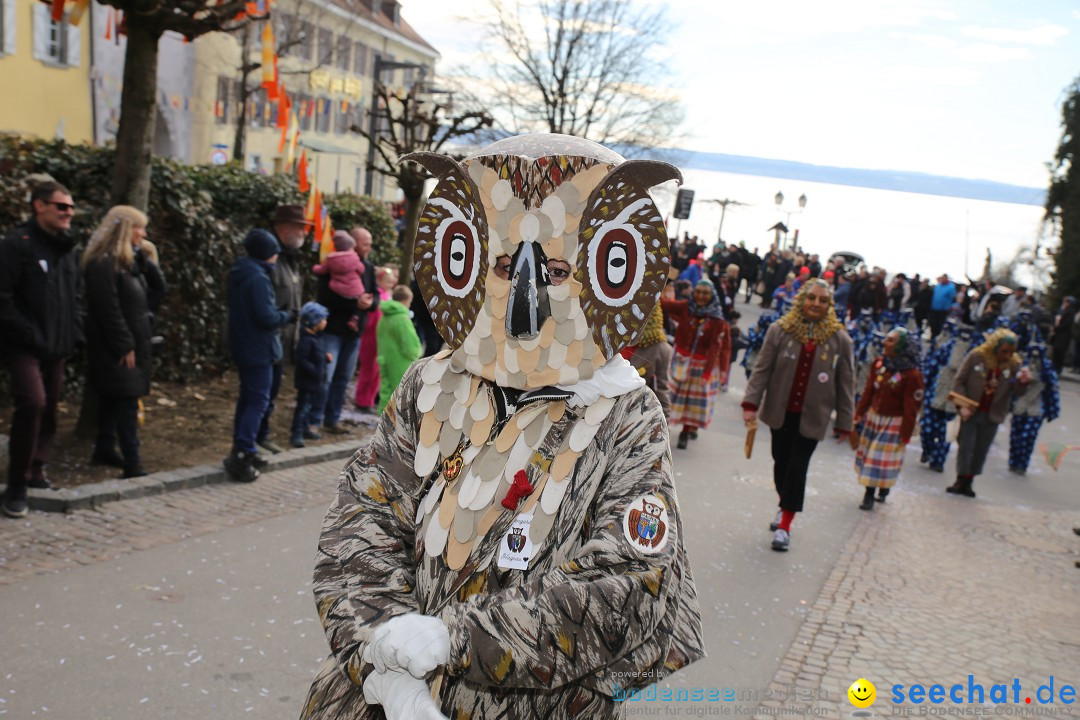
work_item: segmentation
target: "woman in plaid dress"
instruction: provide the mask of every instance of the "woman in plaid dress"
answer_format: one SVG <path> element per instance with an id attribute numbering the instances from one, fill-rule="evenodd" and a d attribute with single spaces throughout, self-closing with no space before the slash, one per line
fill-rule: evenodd
<path id="1" fill-rule="evenodd" d="M 924 380 L 919 368 L 919 342 L 902 327 L 895 327 L 886 337 L 883 344 L 883 355 L 874 360 L 855 414 L 855 423 L 857 430 L 857 449 L 855 465 L 859 483 L 866 488 L 860 510 L 873 510 L 877 488 L 877 501 L 883 502 L 899 475 L 905 449 L 916 426 L 917 415 L 924 396 Z"/>
<path id="2" fill-rule="evenodd" d="M 683 425 L 676 447 L 685 450 L 689 439 L 696 439 L 698 428 L 707 427 L 711 421 L 715 397 L 720 387 L 726 380 L 730 362 L 731 342 L 729 324 L 724 320 L 722 307 L 714 285 L 707 279 L 702 279 L 695 286 L 690 300 L 675 300 L 673 291 L 669 285 L 662 299 L 664 313 L 678 323 L 671 369 L 671 412 L 668 426 Z"/>

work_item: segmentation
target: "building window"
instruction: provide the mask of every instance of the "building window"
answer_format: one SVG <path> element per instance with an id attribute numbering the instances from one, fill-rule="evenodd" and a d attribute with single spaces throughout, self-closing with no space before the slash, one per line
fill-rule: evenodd
<path id="1" fill-rule="evenodd" d="M 13 55 L 15 52 L 15 40 L 16 36 L 15 31 L 16 15 L 15 8 L 16 0 L 0 0 L 0 55 Z"/>
<path id="2" fill-rule="evenodd" d="M 337 40 L 336 61 L 336 65 L 340 70 L 349 71 L 353 60 L 352 43 L 346 35 L 340 35 Z"/>
<path id="3" fill-rule="evenodd" d="M 344 135 L 348 133 L 352 114 L 351 109 L 351 103 L 345 100 L 335 100 L 331 102 L 335 105 L 334 122 L 334 133 L 337 135 Z"/>
<path id="4" fill-rule="evenodd" d="M 74 67 L 79 65 L 81 48 L 80 43 L 81 38 L 78 27 L 71 26 L 64 20 L 58 23 L 51 20 L 51 7 L 42 3 L 35 3 L 33 7 L 34 17 L 34 58 L 47 64 Z"/>
<path id="5" fill-rule="evenodd" d="M 298 40 L 299 44 L 298 55 L 305 60 L 311 60 L 313 55 L 314 37 L 314 27 L 310 22 L 304 21 L 300 23 Z"/>
<path id="6" fill-rule="evenodd" d="M 230 116 L 230 88 L 233 82 L 229 77 L 219 76 L 217 83 L 217 94 L 215 104 L 215 114 L 216 124 L 221 125 L 228 124 Z"/>
<path id="7" fill-rule="evenodd" d="M 305 132 L 311 130 L 314 111 L 314 102 L 312 98 L 305 94 L 300 94 L 295 98 L 296 106 L 298 110 L 300 129 Z"/>
<path id="8" fill-rule="evenodd" d="M 368 46 L 360 42 L 354 43 L 354 65 L 353 69 L 354 73 L 361 76 L 366 76 L 368 69 L 368 60 L 369 50 Z"/>
<path id="9" fill-rule="evenodd" d="M 251 95 L 252 101 L 252 110 L 250 118 L 250 126 L 253 128 L 269 127 L 269 105 L 266 94 L 266 89 L 258 86 Z"/>
<path id="10" fill-rule="evenodd" d="M 276 49 L 279 57 L 284 57 L 290 54 L 291 49 L 295 46 L 295 39 L 290 34 L 294 25 L 294 19 L 291 15 L 284 13 L 280 13 L 275 10 L 273 14 L 274 30 Z M 260 44 L 261 42 L 261 32 L 260 34 Z"/>
<path id="11" fill-rule="evenodd" d="M 414 73 L 414 68 L 410 67 L 403 70 L 403 75 L 404 79 L 403 82 L 405 87 L 409 88 L 413 85 Z"/>
<path id="12" fill-rule="evenodd" d="M 332 101 L 325 98 L 319 98 L 316 103 L 315 112 L 315 131 L 322 133 L 330 132 L 330 120 L 332 109 Z"/>
<path id="13" fill-rule="evenodd" d="M 319 28 L 319 37 L 318 58 L 320 64 L 333 65 L 333 34 L 330 30 L 323 28 Z"/>

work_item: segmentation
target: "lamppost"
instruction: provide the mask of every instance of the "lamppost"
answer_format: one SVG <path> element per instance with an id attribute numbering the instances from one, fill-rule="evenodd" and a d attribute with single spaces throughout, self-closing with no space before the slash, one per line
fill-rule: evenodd
<path id="1" fill-rule="evenodd" d="M 384 60 L 381 56 L 376 54 L 373 71 L 373 86 L 372 103 L 369 112 L 370 119 L 366 174 L 365 179 L 365 194 L 371 196 L 373 188 L 375 153 L 375 147 L 377 128 L 379 95 L 378 86 L 381 82 L 381 75 L 383 71 L 401 69 L 419 69 L 422 82 L 427 72 L 427 66 L 419 63 Z"/>
<path id="2" fill-rule="evenodd" d="M 784 224 L 784 245 L 787 245 L 787 233 L 790 226 L 790 217 L 794 214 L 802 213 L 807 203 L 807 197 L 804 192 L 798 199 L 798 210 L 783 211 L 782 207 L 784 196 L 782 191 L 778 191 L 774 197 L 774 201 L 778 212 L 786 213 L 786 221 Z M 796 230 L 793 246 L 797 243 L 797 239 L 798 231 Z M 787 249 L 781 247 L 777 249 Z M 779 235 L 779 229 L 776 234 Z"/>

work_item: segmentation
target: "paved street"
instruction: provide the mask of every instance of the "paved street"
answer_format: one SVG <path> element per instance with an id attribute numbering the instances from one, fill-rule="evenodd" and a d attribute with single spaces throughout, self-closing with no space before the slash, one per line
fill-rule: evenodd
<path id="1" fill-rule="evenodd" d="M 884 506 L 862 513 L 848 446 L 822 443 L 813 459 L 806 508 L 793 524 L 791 552 L 771 552 L 767 526 L 775 511 L 767 429 L 761 428 L 752 461 L 743 457 L 738 405 L 745 380 L 740 368 L 718 406 L 715 423 L 686 451 L 674 451 L 691 560 L 701 599 L 709 657 L 659 684 L 661 689 L 731 688 L 743 699 L 732 702 L 631 702 L 628 714 L 696 717 L 747 712 L 762 718 L 806 714 L 835 718 L 852 712 L 845 691 L 860 676 L 877 684 L 878 699 L 870 710 L 879 715 L 901 714 L 891 703 L 892 685 L 968 683 L 968 674 L 986 688 L 1018 678 L 1024 690 L 1017 711 L 1045 683 L 1080 685 L 1079 542 L 1070 528 L 1080 525 L 1080 456 L 1070 455 L 1056 474 L 1037 456 L 1025 479 L 1005 472 L 1007 445 L 1003 427 L 974 501 L 945 494 L 953 459 L 942 476 L 917 465 L 918 447 L 911 447 L 900 483 Z M 26 521 L 0 521 L 0 642 L 0 718 L 42 717 L 123 720 L 154 717 L 295 718 L 310 679 L 326 650 L 311 598 L 309 581 L 315 540 L 342 461 L 267 474 L 253 485 L 213 485 L 63 514 L 32 513 Z M 1040 440 L 1076 443 L 1080 426 L 1080 384 L 1064 386 L 1062 418 L 1044 428 Z M 768 698 L 793 686 L 817 696 L 809 705 Z M 1080 711 L 1059 702 L 1053 706 L 1080 718 Z"/>

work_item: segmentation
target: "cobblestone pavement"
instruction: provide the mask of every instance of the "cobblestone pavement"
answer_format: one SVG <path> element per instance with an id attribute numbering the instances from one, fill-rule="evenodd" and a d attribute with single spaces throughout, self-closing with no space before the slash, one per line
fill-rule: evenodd
<path id="1" fill-rule="evenodd" d="M 878 698 L 870 709 L 878 716 L 914 716 L 968 709 L 994 717 L 1025 713 L 1080 718 L 1080 707 L 1059 702 L 1040 707 L 1035 692 L 1054 676 L 1056 694 L 1066 682 L 1076 687 L 1080 678 L 1080 569 L 1074 567 L 1080 543 L 1070 528 L 1080 524 L 1080 514 L 1074 511 L 1045 512 L 949 497 L 906 497 L 862 517 L 769 686 L 778 696 L 806 701 L 768 699 L 757 708 L 756 720 L 799 715 L 838 718 L 854 710 L 847 698 L 847 688 L 860 677 L 875 683 Z M 924 686 L 963 684 L 964 707 L 950 702 L 912 704 L 906 693 L 916 682 Z M 967 706 L 968 676 L 984 689 L 985 706 Z M 1008 702 L 994 708 L 989 694 L 994 683 L 1009 685 Z M 904 684 L 905 703 L 893 704 L 893 685 Z M 1013 703 L 1013 678 L 1020 680 L 1019 703 Z"/>
<path id="2" fill-rule="evenodd" d="M 98 509 L 76 511 L 68 514 L 33 512 L 24 520 L 0 519 L 0 586 L 32 576 L 115 559 L 132 552 L 206 534 L 227 527 L 243 525 L 317 506 L 329 506 L 336 486 L 336 478 L 346 461 L 336 460 L 265 474 L 252 484 L 229 483 L 210 485 L 153 496 L 107 504 Z"/>

